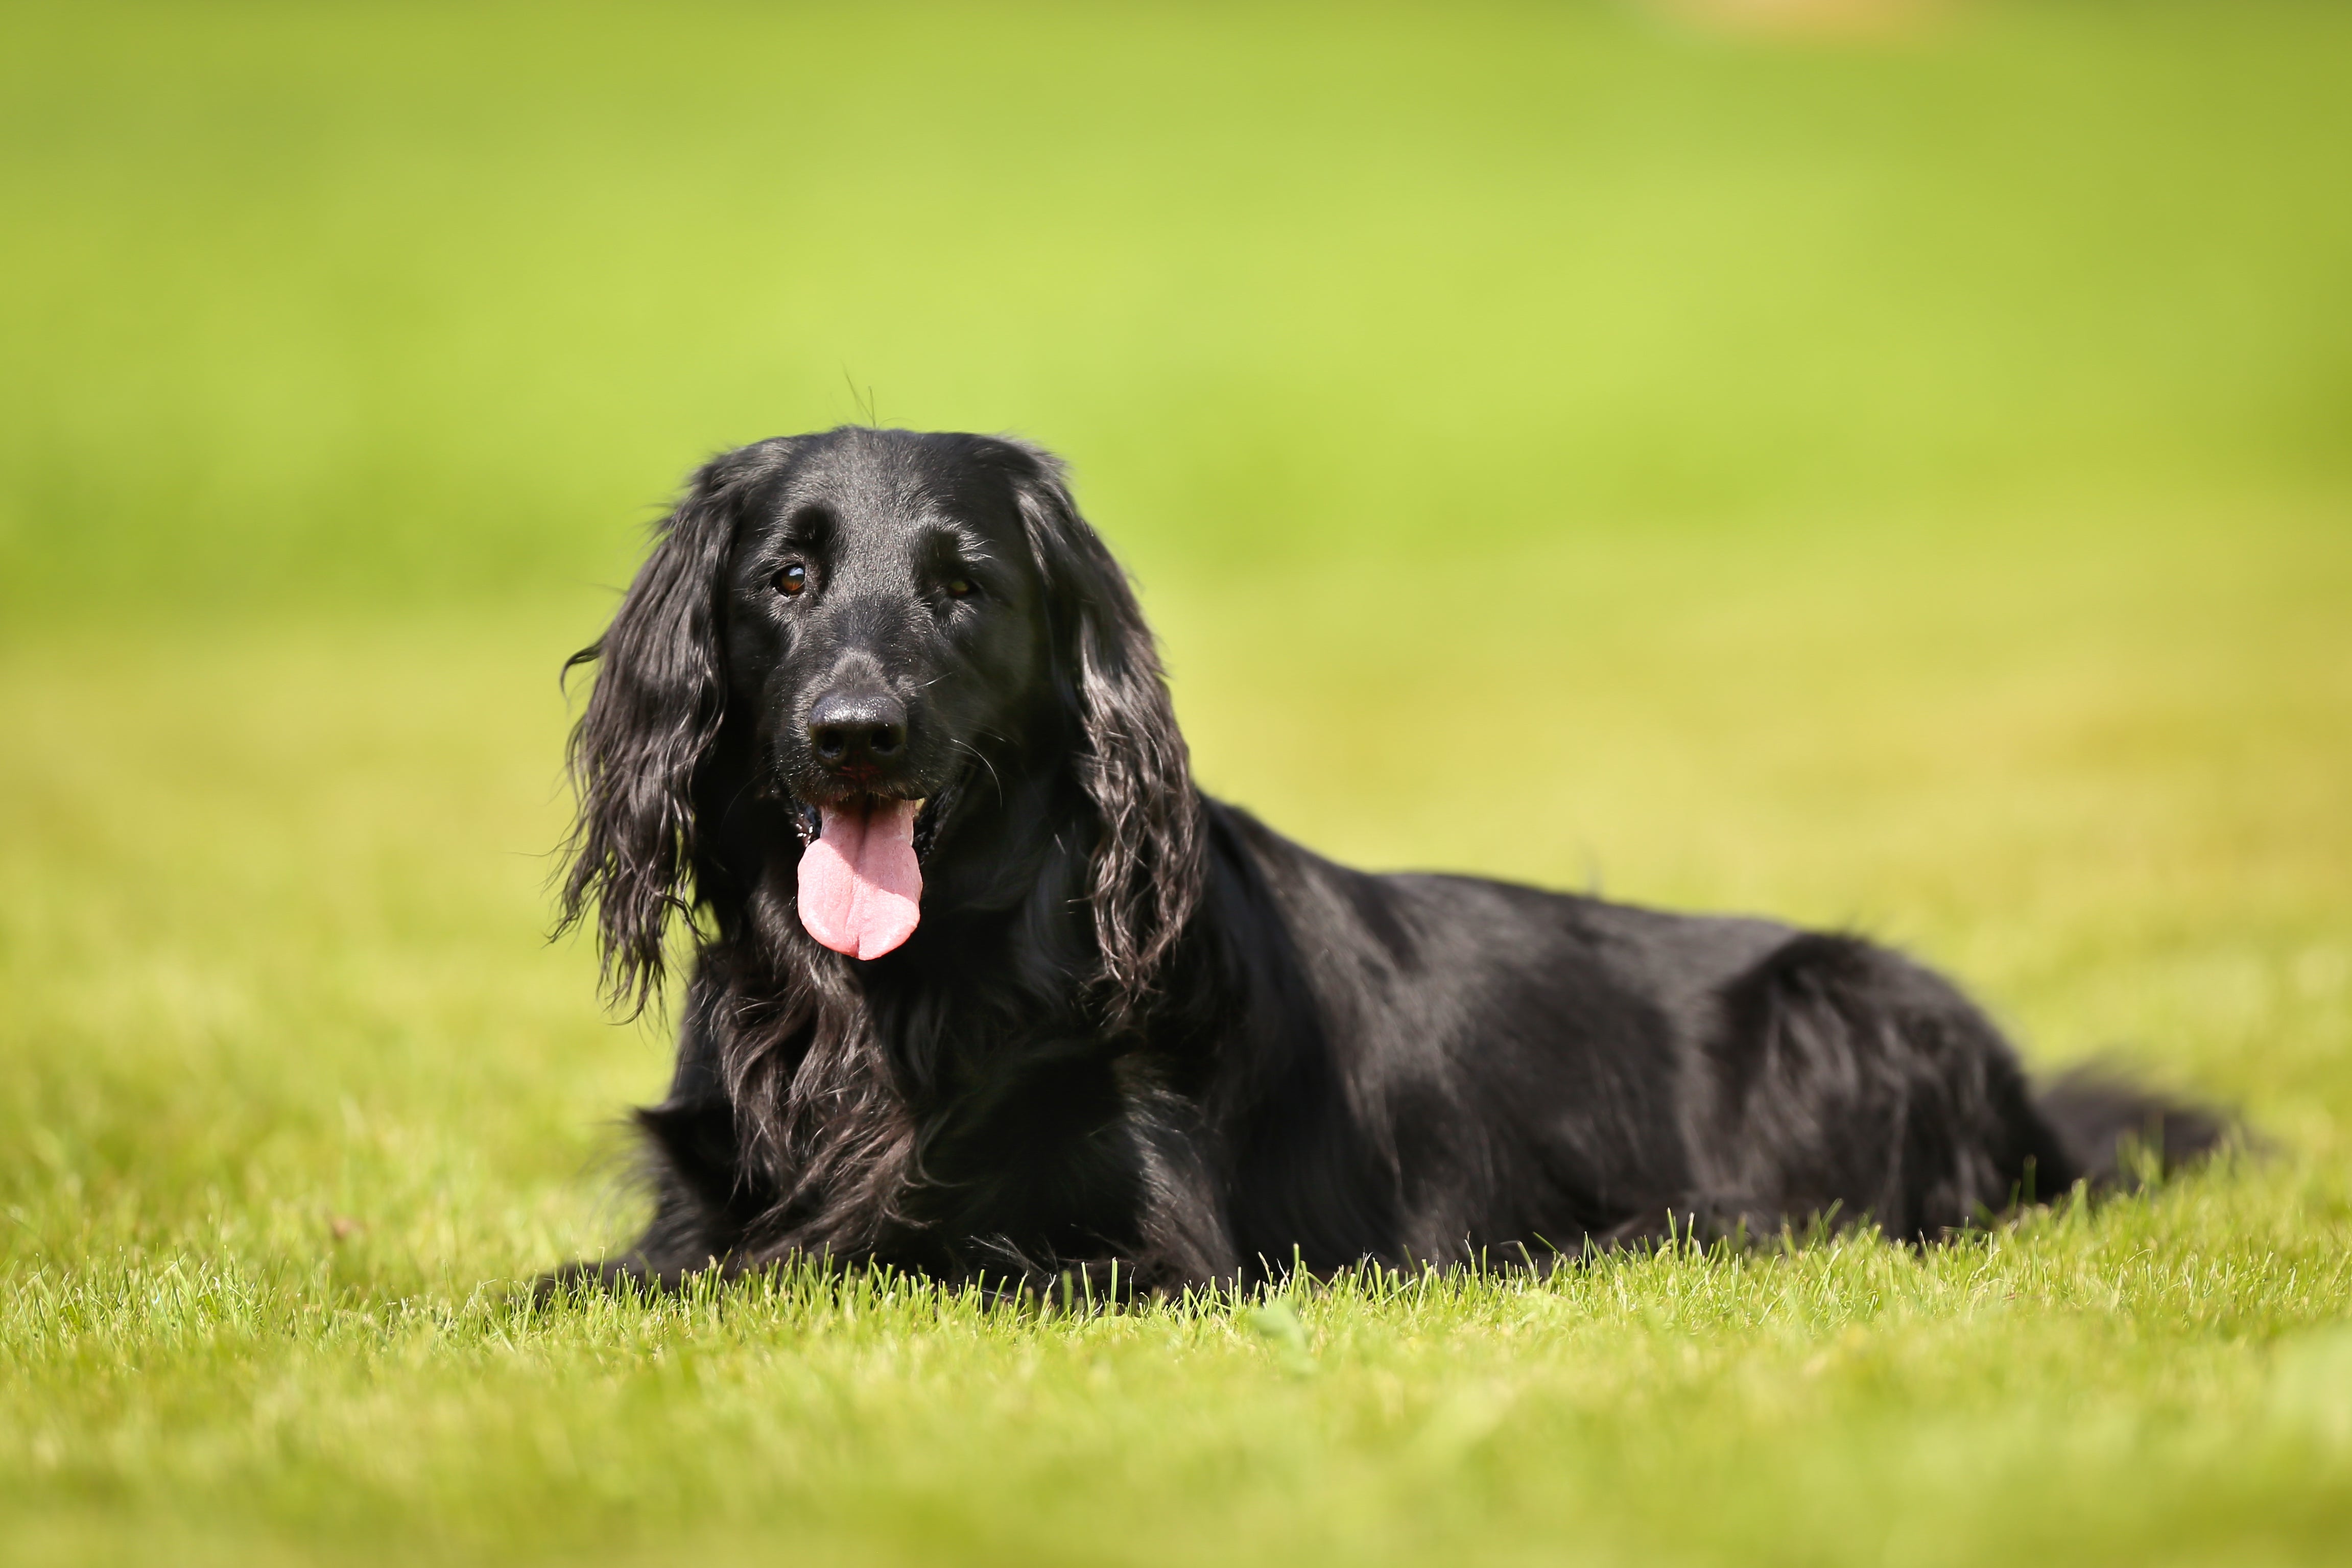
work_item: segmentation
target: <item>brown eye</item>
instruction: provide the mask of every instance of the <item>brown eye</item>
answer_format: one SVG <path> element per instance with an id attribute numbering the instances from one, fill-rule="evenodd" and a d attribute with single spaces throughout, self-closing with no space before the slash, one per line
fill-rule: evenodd
<path id="1" fill-rule="evenodd" d="M 807 586 L 807 573 L 804 564 L 796 563 L 784 567 L 775 578 L 775 586 L 780 593 L 788 597 L 799 596 Z"/>
<path id="2" fill-rule="evenodd" d="M 975 591 L 973 584 L 966 577 L 951 577 L 945 584 L 946 592 L 953 598 L 961 599 L 968 597 Z"/>

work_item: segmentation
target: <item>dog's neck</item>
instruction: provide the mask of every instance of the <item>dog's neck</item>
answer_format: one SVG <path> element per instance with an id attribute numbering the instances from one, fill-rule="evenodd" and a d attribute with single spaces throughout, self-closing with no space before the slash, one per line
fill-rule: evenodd
<path id="1" fill-rule="evenodd" d="M 709 988 L 713 1044 L 746 1158 L 777 1196 L 763 1230 L 795 1246 L 870 1247 L 904 1220 L 915 1158 L 951 1163 L 962 1112 L 997 1100 L 983 1086 L 1014 1084 L 1034 1067 L 1067 1058 L 1076 1045 L 1101 1049 L 1097 999 L 1069 982 L 1096 969 L 1099 957 L 1087 895 L 1094 847 L 1092 809 L 1074 772 L 1001 769 L 995 778 L 969 793 L 940 833 L 926 865 L 922 923 L 901 948 L 867 963 L 824 948 L 801 927 L 793 900 L 799 838 L 781 810 L 759 836 L 769 848 L 755 871 L 713 879 L 716 887 L 751 887 L 732 908 L 716 908 L 719 939 L 704 946 L 699 985 Z M 802 1234 L 800 1215 L 829 1215 L 825 1233 Z"/>

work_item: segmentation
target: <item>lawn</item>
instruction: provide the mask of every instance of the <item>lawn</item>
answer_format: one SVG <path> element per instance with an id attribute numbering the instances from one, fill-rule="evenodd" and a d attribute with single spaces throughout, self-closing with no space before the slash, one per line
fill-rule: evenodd
<path id="1" fill-rule="evenodd" d="M 2352 14 L 2330 4 L 1809 7 L 1821 26 L 1727 29 L 1643 6 L 889 7 L 77 6 L 0 16 L 0 1559 L 19 1562 L 859 1562 L 2320 1563 L 2352 1541 Z M 891 1278 L 780 1279 L 677 1300 L 528 1305 L 514 1282 L 625 1239 L 637 1213 L 618 1117 L 665 1080 L 663 1032 L 600 1014 L 589 952 L 546 938 L 567 700 L 556 668 L 592 636 L 678 474 L 720 444 L 866 417 L 1029 434 L 1074 459 L 1082 502 L 1140 575 L 1205 784 L 1344 859 L 1479 870 L 1679 907 L 1765 910 L 1882 936 L 1962 976 L 2045 1070 L 2096 1054 L 2242 1110 L 2272 1147 L 2132 1198 L 2046 1210 L 1922 1255 L 1853 1235 L 1744 1253 L 1612 1258 L 1552 1279 L 1366 1276 L 1254 1300 L 1024 1316 Z"/>

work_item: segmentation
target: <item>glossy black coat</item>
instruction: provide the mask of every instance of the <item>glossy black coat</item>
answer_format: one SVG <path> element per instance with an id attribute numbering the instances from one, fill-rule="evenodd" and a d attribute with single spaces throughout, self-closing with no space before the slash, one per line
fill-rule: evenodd
<path id="1" fill-rule="evenodd" d="M 602 668 L 572 748 L 582 802 L 566 911 L 595 917 L 615 994 L 641 1004 L 661 979 L 672 913 L 695 915 L 676 1078 L 665 1101 L 640 1113 L 659 1195 L 656 1219 L 632 1250 L 590 1272 L 677 1276 L 809 1254 L 884 1261 L 944 1277 L 1041 1281 L 1075 1268 L 1145 1290 L 1358 1263 L 1534 1262 L 1676 1232 L 1764 1232 L 1821 1215 L 1924 1240 L 2114 1170 L 2116 1136 L 2156 1118 L 2176 1159 L 2210 1144 L 2220 1124 L 2110 1081 L 2066 1083 L 2037 1100 L 2000 1033 L 1947 981 L 1883 947 L 1763 921 L 1675 915 L 1471 878 L 1365 875 L 1330 863 L 1193 789 L 1150 637 L 1118 568 L 1078 515 L 1050 457 L 1009 440 L 853 428 L 747 447 L 703 468 L 597 647 Z M 795 917 L 794 870 L 815 806 L 862 793 L 921 797 L 922 923 L 900 950 L 865 963 L 818 947 Z M 826 700 L 903 718 L 904 745 L 844 771 L 810 747 L 812 712 Z"/>

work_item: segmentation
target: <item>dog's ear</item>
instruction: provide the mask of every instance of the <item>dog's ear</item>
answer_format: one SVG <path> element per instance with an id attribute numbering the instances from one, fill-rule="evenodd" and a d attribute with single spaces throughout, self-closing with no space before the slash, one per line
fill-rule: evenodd
<path id="1" fill-rule="evenodd" d="M 1083 736 L 1080 781 L 1099 818 L 1090 901 L 1112 1016 L 1123 1021 L 1150 990 L 1154 970 L 1181 932 L 1201 896 L 1205 874 L 1201 808 L 1190 777 L 1188 750 L 1175 718 L 1158 651 L 1123 570 L 1075 506 L 1057 459 L 1034 447 L 1006 442 L 1013 454 L 1010 470 L 1030 543 L 1044 577 L 1058 679 Z"/>
<path id="2" fill-rule="evenodd" d="M 639 1013 L 658 991 L 664 976 L 663 941 L 672 912 L 688 913 L 695 826 L 692 805 L 696 773 L 713 747 L 723 714 L 722 595 L 740 500 L 788 459 L 784 442 L 767 442 L 715 458 L 694 474 L 684 498 L 656 530 L 655 544 L 603 637 L 565 664 L 599 664 L 592 695 L 569 740 L 568 759 L 578 814 L 566 845 L 570 863 L 562 889 L 559 932 L 582 921 L 593 904 L 602 973 L 613 1004 Z"/>

